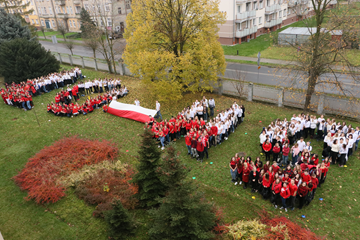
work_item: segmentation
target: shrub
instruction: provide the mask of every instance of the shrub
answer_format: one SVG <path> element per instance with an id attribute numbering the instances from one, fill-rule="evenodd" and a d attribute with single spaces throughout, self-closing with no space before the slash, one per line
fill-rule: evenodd
<path id="1" fill-rule="evenodd" d="M 120 200 L 116 200 L 112 205 L 112 210 L 106 212 L 105 217 L 106 220 L 110 228 L 109 234 L 109 238 L 110 237 L 114 239 L 126 239 L 131 235 L 133 235 L 134 231 L 134 226 L 133 222 L 130 218 L 127 211 L 123 206 Z"/>
<path id="2" fill-rule="evenodd" d="M 64 138 L 54 143 L 52 146 L 46 147 L 36 154 L 34 157 L 30 158 L 25 167 L 19 174 L 14 177 L 16 184 L 19 185 L 22 190 L 27 190 L 28 192 L 27 200 L 34 199 L 38 204 L 43 203 L 56 202 L 65 195 L 66 186 L 58 182 L 61 177 L 68 176 L 73 172 L 78 170 L 87 165 L 90 165 L 102 162 L 106 160 L 115 160 L 118 155 L 118 150 L 110 141 L 87 140 L 74 137 Z"/>
<path id="3" fill-rule="evenodd" d="M 76 33 L 74 34 L 73 34 L 66 36 L 66 38 L 71 39 L 81 38 L 81 33 Z"/>
<path id="4" fill-rule="evenodd" d="M 230 237 L 230 239 L 261 239 L 267 235 L 267 229 L 266 231 L 267 226 L 259 221 L 258 220 L 244 221 L 241 220 L 232 225 L 228 226 L 229 231 L 228 234 Z"/>
<path id="5" fill-rule="evenodd" d="M 135 172 L 129 167 L 124 172 L 108 169 L 100 169 L 95 173 L 89 176 L 76 186 L 75 193 L 79 198 L 84 200 L 87 203 L 91 205 L 96 205 L 96 209 L 93 213 L 93 216 L 98 217 L 104 217 L 104 212 L 112 209 L 112 204 L 113 200 L 120 200 L 123 206 L 127 209 L 132 209 L 136 207 L 137 201 L 134 197 L 138 190 L 138 188 L 136 185 L 129 182 L 132 178 Z"/>

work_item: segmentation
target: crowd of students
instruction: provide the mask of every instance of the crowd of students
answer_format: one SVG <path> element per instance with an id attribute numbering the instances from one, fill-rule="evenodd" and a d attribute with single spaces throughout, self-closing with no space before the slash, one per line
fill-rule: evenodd
<path id="1" fill-rule="evenodd" d="M 125 96 L 128 94 L 126 87 L 121 87 L 121 84 L 117 84 L 114 88 L 105 88 L 106 92 L 97 96 L 91 97 L 89 96 L 84 103 L 80 105 L 76 102 L 80 99 L 81 90 L 84 83 L 80 82 L 72 87 L 68 86 L 66 90 L 62 89 L 55 97 L 55 103 L 53 102 L 47 105 L 47 112 L 52 113 L 57 116 L 65 116 L 69 117 L 76 116 L 80 114 L 86 115 L 87 114 L 93 112 L 93 110 L 98 108 L 103 107 L 104 112 L 107 112 L 107 105 L 112 101 Z M 92 91 L 87 93 L 93 94 L 94 89 L 95 93 L 104 92 L 99 88 L 97 89 L 95 88 L 90 90 Z M 120 83 L 120 79 L 116 81 Z M 75 103 L 71 101 L 75 99 Z M 81 96 L 86 96 L 82 94 Z"/>
<path id="2" fill-rule="evenodd" d="M 3 87 L 0 91 L 2 97 L 5 104 L 16 107 L 22 109 L 26 111 L 31 110 L 34 106 L 32 99 L 32 97 L 43 94 L 58 88 L 63 87 L 67 84 L 75 83 L 78 78 L 82 78 L 81 70 L 79 68 L 75 68 L 68 71 L 63 71 L 59 73 L 52 73 L 46 76 L 41 77 L 34 79 L 29 79 L 25 81 L 18 84 L 14 83 L 9 84 L 5 83 L 5 90 Z"/>
<path id="3" fill-rule="evenodd" d="M 284 169 L 281 168 L 275 160 L 272 165 L 268 160 L 264 165 L 258 156 L 254 162 L 250 157 L 241 157 L 237 154 L 231 158 L 229 165 L 232 181 L 235 185 L 242 184 L 244 189 L 250 187 L 253 193 L 259 193 L 265 199 L 269 199 L 276 209 L 281 202 L 282 208 L 287 212 L 289 207 L 292 211 L 297 205 L 300 210 L 314 199 L 317 187 L 320 187 L 325 182 L 327 173 L 330 167 L 330 161 L 327 156 L 321 163 L 317 155 L 312 156 L 309 162 L 305 161 L 298 163 L 292 168 L 290 164 Z"/>
<path id="4" fill-rule="evenodd" d="M 338 122 L 334 119 L 325 119 L 322 114 L 318 119 L 316 116 L 303 114 L 295 115 L 295 113 L 289 122 L 286 118 L 283 120 L 278 119 L 270 124 L 268 127 L 264 127 L 259 137 L 261 146 L 267 160 L 271 159 L 285 166 L 290 162 L 291 167 L 302 161 L 309 161 L 313 155 L 311 141 L 305 142 L 305 139 L 308 138 L 323 142 L 322 158 L 329 157 L 331 164 L 339 164 L 339 168 L 345 166 L 348 159 L 357 149 L 360 138 L 359 126 L 354 128 L 351 124 L 347 126 L 346 122 Z"/>
<path id="5" fill-rule="evenodd" d="M 208 149 L 211 147 L 215 147 L 220 144 L 229 137 L 243 120 L 245 116 L 245 110 L 244 106 L 240 106 L 235 102 L 227 109 L 214 116 L 215 103 L 215 99 L 206 100 L 205 95 L 201 101 L 195 101 L 192 106 L 185 108 L 174 117 L 169 120 L 165 119 L 158 122 L 154 118 L 150 118 L 150 121 L 145 124 L 145 128 L 150 128 L 153 133 L 153 137 L 158 140 L 162 149 L 164 149 L 165 145 L 171 142 L 174 142 L 182 137 L 185 137 L 185 142 L 189 155 L 201 162 L 203 161 L 204 157 L 208 158 Z M 208 109 L 210 109 L 210 113 L 209 115 Z"/>

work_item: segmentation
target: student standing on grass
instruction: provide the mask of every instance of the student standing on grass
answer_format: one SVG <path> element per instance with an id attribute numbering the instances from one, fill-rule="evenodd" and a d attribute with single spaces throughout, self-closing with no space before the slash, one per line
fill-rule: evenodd
<path id="1" fill-rule="evenodd" d="M 232 178 L 232 182 L 236 182 L 237 174 L 237 165 L 235 157 L 232 157 L 229 164 L 231 176 Z"/>
<path id="2" fill-rule="evenodd" d="M 199 157 L 198 157 L 197 161 L 201 161 L 201 162 L 203 161 L 204 153 L 204 146 L 201 141 L 201 139 L 199 136 L 198 141 L 196 147 L 197 153 Z"/>
<path id="3" fill-rule="evenodd" d="M 281 184 L 283 183 L 281 183 L 279 178 L 274 181 L 276 182 L 273 182 L 271 190 L 272 190 L 271 202 L 274 206 L 275 208 L 279 207 L 277 205 L 277 202 L 279 198 L 281 189 Z"/>
<path id="4" fill-rule="evenodd" d="M 214 115 L 215 104 L 215 100 L 212 98 L 210 98 L 208 104 L 209 104 L 210 112 L 210 117 L 213 117 Z"/>
<path id="5" fill-rule="evenodd" d="M 249 178 L 250 170 L 248 166 L 248 163 L 245 162 L 243 165 L 242 178 L 243 183 L 244 181 L 243 189 L 246 189 L 249 181 Z"/>
<path id="6" fill-rule="evenodd" d="M 270 160 L 270 153 L 272 146 L 269 140 L 267 139 L 263 144 L 263 146 L 262 147 L 265 153 L 266 157 L 266 161 L 269 160 Z"/>
<path id="7" fill-rule="evenodd" d="M 295 201 L 297 193 L 298 188 L 296 184 L 295 185 L 295 180 L 293 179 L 292 178 L 289 185 L 290 193 L 290 209 L 293 210 L 294 210 L 295 205 Z"/>
<path id="8" fill-rule="evenodd" d="M 160 104 L 157 100 L 156 103 L 156 108 L 157 114 L 156 112 L 155 118 L 159 118 L 159 116 L 162 122 L 162 116 L 160 110 Z"/>
<path id="9" fill-rule="evenodd" d="M 290 196 L 290 191 L 287 183 L 285 182 L 284 182 L 280 192 L 280 194 L 282 202 L 282 207 L 279 209 L 285 209 L 285 212 L 287 212 L 287 207 L 286 202 L 287 200 Z"/>
<path id="10" fill-rule="evenodd" d="M 302 209 L 303 205 L 304 207 L 305 201 L 305 200 L 309 191 L 309 187 L 308 189 L 307 184 L 306 182 L 302 182 L 299 188 L 298 188 L 299 204 L 299 209 Z"/>

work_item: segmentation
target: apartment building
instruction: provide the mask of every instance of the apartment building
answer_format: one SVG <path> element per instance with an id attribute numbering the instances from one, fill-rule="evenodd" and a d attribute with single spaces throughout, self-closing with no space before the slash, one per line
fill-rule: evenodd
<path id="1" fill-rule="evenodd" d="M 219 40 L 221 44 L 228 45 L 240 44 L 245 41 L 249 41 L 256 38 L 258 36 L 278 29 L 285 25 L 288 25 L 312 14 L 311 2 L 308 0 L 289 0 L 291 1 L 283 0 L 220 0 L 219 10 L 227 13 L 226 23 L 219 26 Z M 336 0 L 332 0 L 329 6 L 334 6 L 337 2 Z"/>

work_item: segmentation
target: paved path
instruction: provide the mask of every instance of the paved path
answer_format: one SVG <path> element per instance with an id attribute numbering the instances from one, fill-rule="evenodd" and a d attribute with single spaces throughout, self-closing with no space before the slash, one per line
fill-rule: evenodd
<path id="1" fill-rule="evenodd" d="M 225 55 L 225 59 L 239 60 L 250 61 L 257 62 L 258 59 L 254 57 L 239 56 L 235 55 Z M 283 65 L 294 64 L 293 62 L 283 60 L 269 59 L 261 58 L 261 61 L 260 66 L 262 62 L 263 63 L 266 63 L 279 64 Z"/>

